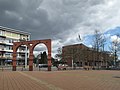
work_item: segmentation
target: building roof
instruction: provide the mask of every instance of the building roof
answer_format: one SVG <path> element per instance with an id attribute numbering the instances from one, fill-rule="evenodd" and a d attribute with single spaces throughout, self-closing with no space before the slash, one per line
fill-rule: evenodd
<path id="1" fill-rule="evenodd" d="M 3 30 L 12 32 L 17 33 L 28 35 L 30 35 L 30 33 L 23 31 L 14 29 L 1 26 L 0 25 L 0 29 Z"/>
<path id="2" fill-rule="evenodd" d="M 88 47 L 81 43 L 80 44 L 76 44 L 63 46 L 63 48 L 67 47 L 71 47 L 74 46 L 72 47 L 77 46 L 83 46 L 88 48 Z"/>

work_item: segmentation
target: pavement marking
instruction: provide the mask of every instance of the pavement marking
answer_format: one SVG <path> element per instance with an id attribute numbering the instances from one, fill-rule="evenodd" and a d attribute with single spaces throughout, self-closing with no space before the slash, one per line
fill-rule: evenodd
<path id="1" fill-rule="evenodd" d="M 55 85 L 47 83 L 47 82 L 41 80 L 31 76 L 22 72 L 18 71 L 19 73 L 27 77 L 28 77 L 33 80 L 39 83 L 44 85 L 50 89 L 51 90 L 63 90 L 63 89 L 55 86 Z"/>

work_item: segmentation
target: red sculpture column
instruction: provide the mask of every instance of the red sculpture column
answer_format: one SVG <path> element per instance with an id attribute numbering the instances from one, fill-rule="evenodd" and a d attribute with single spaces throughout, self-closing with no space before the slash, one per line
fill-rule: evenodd
<path id="1" fill-rule="evenodd" d="M 51 61 L 51 40 L 49 40 L 49 42 L 47 46 L 48 52 L 48 71 L 51 71 L 51 64 L 52 66 Z"/>
<path id="2" fill-rule="evenodd" d="M 17 58 L 16 52 L 13 52 L 13 58 L 12 62 L 13 66 L 12 70 L 15 71 L 16 71 L 16 56 Z"/>
<path id="3" fill-rule="evenodd" d="M 29 58 L 29 71 L 33 71 L 33 62 L 34 56 L 31 52 Z"/>
<path id="4" fill-rule="evenodd" d="M 48 71 L 51 71 L 51 54 L 48 54 Z"/>

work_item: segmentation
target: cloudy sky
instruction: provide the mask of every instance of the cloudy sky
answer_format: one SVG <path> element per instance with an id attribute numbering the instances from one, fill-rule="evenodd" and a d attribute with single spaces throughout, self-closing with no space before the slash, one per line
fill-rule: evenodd
<path id="1" fill-rule="evenodd" d="M 19 30 L 26 31 L 31 33 L 31 39 L 33 40 L 38 39 L 36 40 L 43 39 L 52 39 L 52 50 L 54 54 L 59 46 L 60 47 L 64 45 L 74 44 L 75 43 L 79 43 L 78 36 L 80 33 L 81 38 L 86 37 L 89 35 L 94 33 L 94 30 L 98 29 L 99 30 L 104 33 L 109 32 L 109 30 L 116 31 L 116 27 L 117 29 L 117 34 L 120 30 L 120 0 L 0 0 L 0 26 L 3 26 Z M 111 35 L 112 32 L 108 34 Z"/>

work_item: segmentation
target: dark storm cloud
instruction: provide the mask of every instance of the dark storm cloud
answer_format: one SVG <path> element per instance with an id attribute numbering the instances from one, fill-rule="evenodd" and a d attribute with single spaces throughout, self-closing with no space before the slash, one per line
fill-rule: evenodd
<path id="1" fill-rule="evenodd" d="M 96 28 L 103 31 L 106 29 L 115 27 L 120 25 L 120 21 L 119 20 L 120 16 L 119 9 L 120 1 L 118 0 L 70 0 L 0 0 L 0 25 L 3 26 L 20 30 L 26 31 L 30 33 L 31 33 L 31 39 L 45 39 L 50 38 L 53 40 L 53 44 L 55 48 L 58 47 L 58 43 L 61 45 L 65 45 L 78 42 L 76 38 L 77 38 L 79 33 L 82 37 L 85 34 L 93 33 Z"/>
<path id="2" fill-rule="evenodd" d="M 2 26 L 4 26 L 8 27 L 22 30 L 30 32 L 30 33 L 34 35 L 33 36 L 32 38 L 37 39 L 37 34 L 39 37 L 40 33 L 42 38 L 42 35 L 44 35 L 46 29 L 47 32 L 49 25 L 50 27 L 47 14 L 47 12 L 45 10 L 41 9 L 37 10 L 37 9 L 42 2 L 42 0 L 36 0 L 32 1 L 26 0 L 11 0 L 13 1 L 7 0 L 0 0 L 0 21 L 1 19 L 0 24 Z"/>
<path id="3" fill-rule="evenodd" d="M 18 29 L 30 32 L 32 36 L 32 39 L 50 38 L 55 39 L 62 38 L 63 40 L 64 36 L 69 37 L 65 34 L 67 33 L 69 34 L 72 29 L 73 31 L 73 29 L 77 22 L 78 23 L 79 23 L 83 21 L 83 17 L 84 13 L 82 13 L 84 9 L 80 9 L 80 7 L 84 7 L 85 3 L 87 4 L 91 2 L 88 0 L 82 0 L 84 1 L 78 0 L 62 0 L 58 1 L 50 0 L 52 1 L 42 0 L 32 0 L 34 1 L 26 0 L 0 0 L 0 16 L 1 14 L 0 21 L 1 19 L 0 24 L 2 26 L 6 26 L 12 28 Z M 93 0 L 94 2 L 91 4 L 97 4 L 97 1 Z M 78 13 L 79 11 L 81 12 L 81 15 L 79 15 L 80 13 Z M 62 33 L 62 37 L 61 35 Z M 54 13 L 51 13 L 52 12 Z M 53 19 L 50 19 L 51 18 Z M 64 32 L 66 33 L 63 33 Z"/>
<path id="4" fill-rule="evenodd" d="M 0 23 L 1 26 L 6 26 L 12 28 L 18 29 L 30 32 L 32 36 L 32 39 L 50 38 L 55 38 L 56 34 L 57 34 L 63 30 L 61 29 L 67 30 L 68 26 L 67 24 L 68 24 L 66 21 L 65 23 L 63 19 L 57 19 L 53 21 L 51 21 L 48 19 L 49 15 L 48 17 L 48 12 L 44 9 L 43 8 L 39 8 L 41 3 L 44 1 L 42 0 L 36 0 L 32 1 L 26 0 L 18 0 L 20 1 L 14 0 L 13 1 L 7 0 L 0 0 L 0 5 L 1 3 L 0 8 L 1 8 L 0 13 L 1 16 L 0 19 L 1 20 Z"/>
<path id="5" fill-rule="evenodd" d="M 8 0 L 0 0 L 0 11 L 4 11 L 7 10 L 14 11 L 19 9 L 17 8 L 21 8 L 19 7 L 20 5 L 20 1 L 18 0 L 10 0 L 12 1 Z"/>
<path id="6" fill-rule="evenodd" d="M 14 12 L 18 10 L 19 10 L 20 6 L 21 6 L 19 1 L 15 0 L 12 0 L 12 2 L 9 0 L 0 0 L 0 25 L 5 26 L 13 26 L 13 28 L 18 21 L 18 18 L 17 18 L 12 15 L 7 15 L 9 13 L 10 14 L 10 12 Z M 13 22 L 13 23 L 12 24 L 12 22 Z"/>

